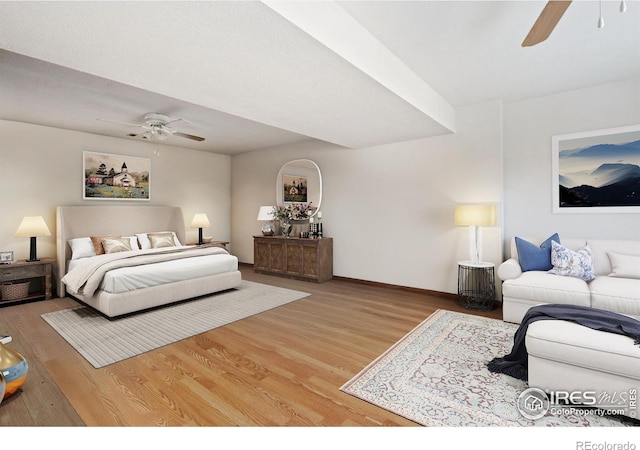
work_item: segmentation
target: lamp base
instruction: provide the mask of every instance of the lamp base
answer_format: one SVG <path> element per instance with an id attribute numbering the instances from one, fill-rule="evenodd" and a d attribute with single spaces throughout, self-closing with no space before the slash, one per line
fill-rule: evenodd
<path id="1" fill-rule="evenodd" d="M 29 259 L 25 260 L 28 262 L 32 262 L 39 261 L 39 260 L 36 255 L 37 254 L 36 249 L 36 237 L 30 237 L 30 254 Z"/>
<path id="2" fill-rule="evenodd" d="M 266 222 L 263 226 L 261 231 L 264 236 L 271 236 L 275 234 L 274 226 L 272 222 Z"/>

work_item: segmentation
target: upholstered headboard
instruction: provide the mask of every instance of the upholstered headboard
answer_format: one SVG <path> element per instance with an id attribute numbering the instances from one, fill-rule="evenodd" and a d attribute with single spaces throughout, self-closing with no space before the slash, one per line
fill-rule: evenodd
<path id="1" fill-rule="evenodd" d="M 156 231 L 174 231 L 181 243 L 185 243 L 185 226 L 183 214 L 180 207 L 159 206 L 61 206 L 57 207 L 56 235 L 57 249 L 57 270 L 58 296 L 65 296 L 64 284 L 60 281 L 66 272 L 67 262 L 71 257 L 71 249 L 68 243 L 68 239 L 93 236 L 103 236 L 111 234 L 118 234 L 123 236 Z"/>

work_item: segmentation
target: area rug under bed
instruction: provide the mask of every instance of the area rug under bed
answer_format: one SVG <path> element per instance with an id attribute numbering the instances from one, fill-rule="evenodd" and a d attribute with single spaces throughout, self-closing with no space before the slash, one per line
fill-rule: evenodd
<path id="1" fill-rule="evenodd" d="M 115 319 L 108 319 L 91 308 L 84 306 L 43 314 L 41 317 L 50 325 L 89 362 L 97 369 L 198 334 L 306 297 L 311 294 L 243 280 L 238 288 L 170 306 Z"/>
<path id="2" fill-rule="evenodd" d="M 490 373 L 484 365 L 495 356 L 503 356 L 511 351 L 516 325 L 493 319 L 439 309 L 339 389 L 347 393 L 425 426 L 616 426 L 631 425 L 613 417 L 602 417 L 594 414 L 548 415 L 536 420 L 527 419 L 521 415 L 517 408 L 517 398 L 528 387 L 527 383 L 503 374 Z"/>

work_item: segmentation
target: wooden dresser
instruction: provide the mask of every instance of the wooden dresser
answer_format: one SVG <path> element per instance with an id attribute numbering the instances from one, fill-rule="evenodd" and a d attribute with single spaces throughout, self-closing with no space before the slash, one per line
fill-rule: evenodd
<path id="1" fill-rule="evenodd" d="M 331 279 L 333 275 L 333 255 L 332 238 L 323 238 L 317 239 L 275 236 L 254 236 L 254 270 L 259 273 L 264 273 L 317 282 L 321 283 Z"/>

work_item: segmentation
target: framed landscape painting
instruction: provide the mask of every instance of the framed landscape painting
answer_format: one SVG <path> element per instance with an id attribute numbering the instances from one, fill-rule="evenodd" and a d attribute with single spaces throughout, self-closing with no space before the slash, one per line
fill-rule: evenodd
<path id="1" fill-rule="evenodd" d="M 552 137 L 553 157 L 552 161 L 553 199 L 553 212 L 558 213 L 640 213 L 640 125 L 627 127 L 557 136 Z"/>
<path id="2" fill-rule="evenodd" d="M 127 200 L 150 201 L 150 159 L 137 157 L 92 152 L 84 151 L 83 156 L 83 170 L 84 176 L 83 199 L 100 200 Z"/>
<path id="3" fill-rule="evenodd" d="M 307 193 L 308 189 L 307 178 L 302 176 L 286 175 L 282 175 L 283 185 L 283 198 L 285 202 L 307 203 Z"/>

